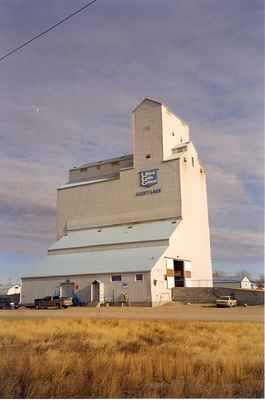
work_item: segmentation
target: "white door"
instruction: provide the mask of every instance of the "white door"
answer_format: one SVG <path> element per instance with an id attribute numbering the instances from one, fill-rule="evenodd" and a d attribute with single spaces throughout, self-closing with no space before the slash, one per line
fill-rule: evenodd
<path id="1" fill-rule="evenodd" d="M 167 288 L 170 289 L 174 287 L 175 286 L 174 277 L 174 263 L 173 259 L 166 258 L 165 260 L 166 264 L 166 268 L 167 282 Z"/>
<path id="2" fill-rule="evenodd" d="M 99 301 L 100 303 L 104 303 L 104 283 L 102 282 L 100 282 L 99 289 Z"/>
<path id="3" fill-rule="evenodd" d="M 185 283 L 185 287 L 192 287 L 192 270 L 191 261 L 184 261 L 184 269 Z"/>

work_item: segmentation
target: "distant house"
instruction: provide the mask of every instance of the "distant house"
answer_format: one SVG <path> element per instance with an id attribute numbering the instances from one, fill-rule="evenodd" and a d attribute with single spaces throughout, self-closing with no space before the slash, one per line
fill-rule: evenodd
<path id="1" fill-rule="evenodd" d="M 9 288 L 7 292 L 7 295 L 20 295 L 21 291 L 21 286 L 19 285 L 14 285 L 10 287 Z"/>
<path id="2" fill-rule="evenodd" d="M 225 276 L 221 277 L 214 277 L 213 280 L 213 286 L 216 287 L 223 287 L 243 289 L 256 289 L 256 285 L 250 281 L 250 279 L 246 276 L 242 277 L 236 276 Z"/>
<path id="3" fill-rule="evenodd" d="M 17 284 L 15 285 L 0 285 L 0 295 L 20 295 L 21 291 L 21 286 Z"/>

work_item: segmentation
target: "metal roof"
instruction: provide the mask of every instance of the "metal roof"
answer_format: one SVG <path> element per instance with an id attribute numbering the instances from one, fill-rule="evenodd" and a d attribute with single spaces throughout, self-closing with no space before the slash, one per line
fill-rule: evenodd
<path id="1" fill-rule="evenodd" d="M 148 241 L 155 241 L 168 239 L 176 228 L 176 225 L 179 221 L 175 219 L 169 219 L 171 220 L 157 221 L 144 223 L 120 225 L 109 227 L 75 231 L 69 231 L 67 234 L 50 246 L 48 250 L 54 250 L 70 248 L 83 247 L 102 245 L 107 245 L 125 243 L 134 243 Z"/>
<path id="2" fill-rule="evenodd" d="M 131 160 L 133 164 L 133 154 L 127 154 L 125 155 L 124 155 L 112 158 L 111 159 L 107 159 L 99 161 L 87 163 L 82 165 L 78 167 L 74 167 L 70 169 L 72 170 L 78 169 L 80 168 L 84 168 L 101 165 L 106 164 L 113 162 L 127 160 Z"/>
<path id="3" fill-rule="evenodd" d="M 116 175 L 112 175 L 101 177 L 88 178 L 90 179 L 75 182 L 67 183 L 57 188 L 57 190 L 65 189 L 67 188 L 79 186 L 87 185 L 96 183 L 109 181 L 117 179 L 119 176 L 117 173 Z"/>
<path id="4" fill-rule="evenodd" d="M 167 246 L 160 246 L 156 247 L 147 247 L 123 249 L 107 250 L 104 251 L 75 253 L 59 255 L 48 255 L 37 267 L 34 274 L 25 276 L 24 278 L 55 276 L 64 276 L 90 274 L 109 273 L 117 273 L 140 272 L 149 271 L 154 266 L 156 262 L 163 254 L 167 248 Z"/>

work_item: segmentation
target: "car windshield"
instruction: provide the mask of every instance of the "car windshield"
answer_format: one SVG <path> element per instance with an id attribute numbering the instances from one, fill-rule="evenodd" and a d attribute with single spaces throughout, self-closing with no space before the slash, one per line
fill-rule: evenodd
<path id="1" fill-rule="evenodd" d="M 229 300 L 231 298 L 228 296 L 221 296 L 221 299 L 225 300 Z"/>

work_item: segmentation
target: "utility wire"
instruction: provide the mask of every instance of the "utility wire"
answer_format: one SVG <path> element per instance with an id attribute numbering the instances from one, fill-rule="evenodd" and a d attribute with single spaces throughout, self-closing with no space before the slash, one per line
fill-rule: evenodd
<path id="1" fill-rule="evenodd" d="M 10 56 L 23 48 L 28 45 L 35 40 L 39 38 L 52 30 L 60 25 L 86 9 L 91 5 L 97 1 L 98 0 L 93 0 L 64 18 L 40 33 L 36 35 L 29 40 L 23 43 L 17 47 L 11 50 L 7 53 L 4 55 L 0 57 L 0 62 L 1 62 Z"/>

